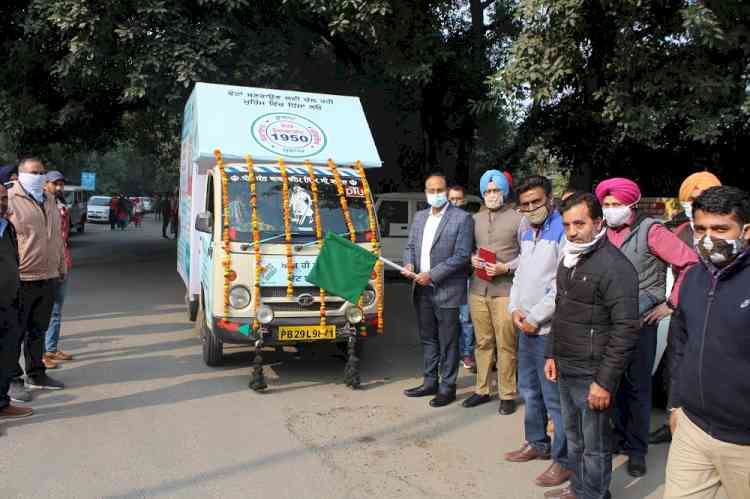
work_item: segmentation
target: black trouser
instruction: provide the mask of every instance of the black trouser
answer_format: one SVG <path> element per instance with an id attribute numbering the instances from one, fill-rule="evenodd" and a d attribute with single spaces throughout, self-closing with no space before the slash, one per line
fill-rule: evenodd
<path id="1" fill-rule="evenodd" d="M 424 385 L 429 388 L 438 387 L 439 392 L 448 395 L 455 395 L 459 360 L 459 353 L 458 342 L 460 326 L 459 319 L 459 308 L 441 308 L 434 302 L 434 288 L 428 286 L 416 288 L 416 303 L 417 319 L 420 337 L 423 348 L 424 366 Z"/>
<path id="2" fill-rule="evenodd" d="M 642 327 L 635 350 L 627 362 L 616 396 L 614 416 L 614 431 L 616 440 L 621 443 L 625 454 L 629 456 L 643 456 L 647 454 L 650 430 L 650 419 L 652 408 L 652 379 L 651 375 L 655 359 L 657 338 L 657 325 Z"/>
<path id="3" fill-rule="evenodd" d="M 162 219 L 162 229 L 163 237 L 168 237 L 167 234 L 167 229 L 169 228 L 170 220 L 170 216 L 165 214 Z"/>
<path id="4" fill-rule="evenodd" d="M 17 350 L 20 341 L 21 333 L 19 318 L 20 312 L 17 305 L 0 306 L 0 409 L 9 405 L 10 401 L 8 396 L 8 392 L 13 370 L 18 361 L 19 356 Z"/>
<path id="5" fill-rule="evenodd" d="M 17 344 L 13 369 L 10 376 L 14 379 L 20 378 L 23 374 L 19 361 L 22 343 L 24 352 L 26 375 L 30 376 L 45 374 L 46 370 L 43 361 L 45 335 L 49 325 L 54 302 L 55 280 L 42 280 L 40 281 L 22 281 L 19 294 L 20 310 L 20 324 L 22 333 Z"/>

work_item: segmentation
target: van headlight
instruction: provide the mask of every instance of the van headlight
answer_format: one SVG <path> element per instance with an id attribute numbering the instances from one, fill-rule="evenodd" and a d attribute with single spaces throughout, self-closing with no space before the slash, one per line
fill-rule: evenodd
<path id="1" fill-rule="evenodd" d="M 256 313 L 256 318 L 261 324 L 266 325 L 273 321 L 274 317 L 273 309 L 267 305 L 263 305 L 259 307 Z"/>
<path id="2" fill-rule="evenodd" d="M 347 321 L 351 324 L 358 324 L 363 321 L 364 315 L 361 309 L 357 306 L 351 306 L 346 309 L 345 314 Z"/>
<path id="3" fill-rule="evenodd" d="M 246 287 L 242 286 L 235 286 L 230 290 L 229 297 L 229 301 L 232 308 L 237 309 L 243 309 L 247 307 L 250 303 L 251 299 L 251 295 L 249 291 Z"/>
<path id="4" fill-rule="evenodd" d="M 376 296 L 376 292 L 371 289 L 365 289 L 362 294 L 362 301 L 364 308 L 369 307 L 375 302 Z"/>

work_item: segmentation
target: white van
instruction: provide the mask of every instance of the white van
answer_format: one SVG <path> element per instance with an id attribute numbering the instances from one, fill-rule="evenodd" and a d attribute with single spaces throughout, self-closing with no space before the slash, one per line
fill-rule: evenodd
<path id="1" fill-rule="evenodd" d="M 88 200 L 86 213 L 87 211 L 86 219 L 88 223 L 109 223 L 109 216 L 111 200 L 111 196 L 93 196 Z"/>
<path id="2" fill-rule="evenodd" d="M 422 192 L 411 192 L 407 193 L 385 193 L 378 196 L 375 207 L 380 229 L 382 248 L 382 256 L 398 264 L 403 264 L 403 254 L 408 238 L 412 220 L 417 211 L 427 208 L 426 195 Z M 466 195 L 466 204 L 464 208 L 471 213 L 477 213 L 482 206 L 482 200 L 476 195 Z"/>

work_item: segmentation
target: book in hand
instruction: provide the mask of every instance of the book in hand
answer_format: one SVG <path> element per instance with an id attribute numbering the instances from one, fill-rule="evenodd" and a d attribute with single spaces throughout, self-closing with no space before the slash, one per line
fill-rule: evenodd
<path id="1" fill-rule="evenodd" d="M 478 256 L 483 262 L 496 263 L 496 253 L 481 247 L 480 247 L 478 251 Z M 490 282 L 493 280 L 493 277 L 489 276 L 486 271 L 484 267 L 475 270 L 476 275 L 481 279 Z"/>

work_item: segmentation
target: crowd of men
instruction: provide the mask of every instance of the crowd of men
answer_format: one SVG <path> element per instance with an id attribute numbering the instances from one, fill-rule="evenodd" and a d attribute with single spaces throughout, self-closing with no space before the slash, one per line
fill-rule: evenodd
<path id="1" fill-rule="evenodd" d="M 431 396 L 430 407 L 443 407 L 455 401 L 459 362 L 476 371 L 476 389 L 461 405 L 469 409 L 492 400 L 492 368 L 496 368 L 500 415 L 513 414 L 519 394 L 525 405 L 523 446 L 504 455 L 509 462 L 552 461 L 535 480 L 537 485 L 551 488 L 545 498 L 609 499 L 613 453 L 628 455 L 626 470 L 632 477 L 644 477 L 649 443 L 671 441 L 666 476 L 665 498 L 713 498 L 722 485 L 730 499 L 750 498 L 750 195 L 739 189 L 722 185 L 710 172 L 699 172 L 685 179 L 678 195 L 683 209 L 670 225 L 638 211 L 642 191 L 633 180 L 613 177 L 598 184 L 593 192 L 568 191 L 560 203 L 553 198 L 551 181 L 542 176 L 530 176 L 515 189 L 516 202 L 510 202 L 512 178 L 494 169 L 482 175 L 479 188 L 486 207 L 473 216 L 463 210 L 464 188 L 449 185 L 439 172 L 426 178 L 425 191 L 429 207 L 414 216 L 404 255 L 405 275 L 414 281 L 412 295 L 424 357 L 423 384 L 405 391 L 407 397 Z M 671 375 L 668 427 L 649 434 L 652 408 L 651 375 L 657 351 L 657 323 L 670 318 L 668 357 Z M 671 293 L 667 289 L 667 272 L 675 275 Z"/>
<path id="2" fill-rule="evenodd" d="M 30 416 L 34 411 L 29 407 L 16 404 L 31 401 L 33 390 L 61 390 L 65 385 L 46 374 L 47 370 L 57 368 L 59 362 L 72 360 L 72 356 L 59 349 L 61 314 L 72 264 L 68 247 L 69 219 L 63 191 L 66 178 L 58 171 L 46 171 L 43 162 L 35 158 L 21 160 L 16 170 L 4 172 L 4 178 L 0 178 L 0 420 Z M 22 351 L 24 363 L 20 363 Z"/>

